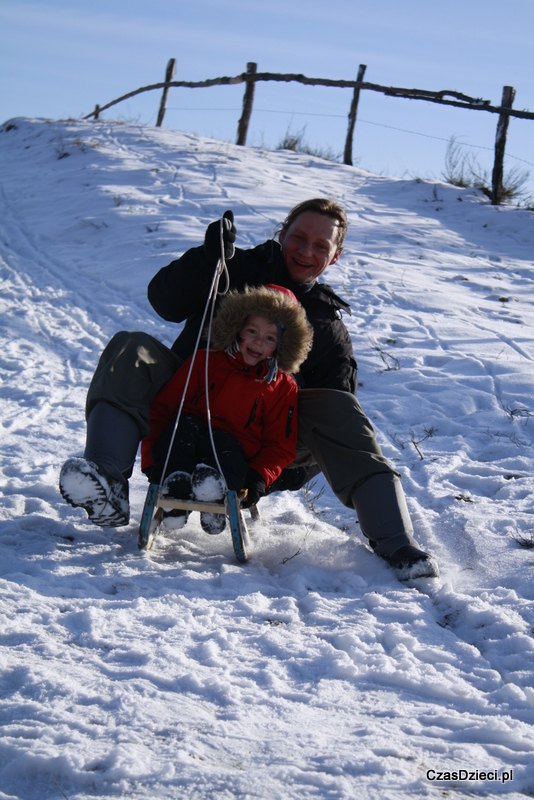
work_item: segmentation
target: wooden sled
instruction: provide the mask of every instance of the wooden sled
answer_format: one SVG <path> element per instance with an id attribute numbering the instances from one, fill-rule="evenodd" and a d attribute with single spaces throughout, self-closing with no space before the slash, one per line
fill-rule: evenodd
<path id="1" fill-rule="evenodd" d="M 241 563 L 247 562 L 247 549 L 250 545 L 248 530 L 240 504 L 246 493 L 229 490 L 223 503 L 209 503 L 192 500 L 180 500 L 158 495 L 160 486 L 156 484 L 150 484 L 147 494 L 138 533 L 138 549 L 147 550 L 151 548 L 162 520 L 164 510 L 178 509 L 182 510 L 224 514 L 229 520 L 233 546 L 237 560 Z M 259 513 L 256 504 L 249 509 L 253 520 L 259 518 Z"/>

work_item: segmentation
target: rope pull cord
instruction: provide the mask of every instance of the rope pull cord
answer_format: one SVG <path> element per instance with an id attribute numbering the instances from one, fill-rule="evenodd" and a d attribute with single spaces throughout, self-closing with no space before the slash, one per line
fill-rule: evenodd
<path id="1" fill-rule="evenodd" d="M 231 225 L 223 216 L 220 221 L 220 241 L 221 255 L 217 263 L 208 295 L 193 352 L 189 369 L 172 435 L 161 476 L 156 504 L 159 498 L 169 462 L 171 452 L 175 439 L 181 415 L 195 360 L 197 355 L 206 317 L 209 310 L 209 317 L 205 365 L 205 390 L 207 413 L 208 429 L 213 452 L 216 464 L 223 483 L 225 492 L 229 491 L 217 454 L 213 437 L 209 399 L 208 380 L 209 345 L 211 337 L 211 331 L 217 296 L 224 296 L 230 290 L 230 280 L 224 252 L 224 230 L 226 224 Z M 220 278 L 224 273 L 225 279 L 225 286 L 223 290 L 219 291 Z"/>

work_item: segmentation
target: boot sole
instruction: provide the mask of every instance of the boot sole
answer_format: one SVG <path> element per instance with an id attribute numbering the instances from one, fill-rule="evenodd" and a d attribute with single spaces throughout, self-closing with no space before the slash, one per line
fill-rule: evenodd
<path id="1" fill-rule="evenodd" d="M 61 472 L 59 484 L 60 493 L 66 502 L 75 508 L 79 507 L 85 510 L 91 522 L 100 527 L 120 527 L 129 524 L 129 516 L 114 505 L 103 485 L 92 471 L 84 470 L 80 464 L 67 461 Z"/>

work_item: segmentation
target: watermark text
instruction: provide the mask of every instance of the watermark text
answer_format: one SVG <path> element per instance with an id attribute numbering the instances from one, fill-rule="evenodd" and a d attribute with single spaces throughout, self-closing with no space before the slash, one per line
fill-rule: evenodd
<path id="1" fill-rule="evenodd" d="M 465 769 L 447 770 L 442 771 L 433 769 L 429 769 L 426 773 L 427 780 L 432 781 L 456 781 L 460 782 L 471 781 L 497 781 L 503 784 L 513 780 L 513 769 L 497 769 L 484 771 L 482 770 L 469 770 Z"/>

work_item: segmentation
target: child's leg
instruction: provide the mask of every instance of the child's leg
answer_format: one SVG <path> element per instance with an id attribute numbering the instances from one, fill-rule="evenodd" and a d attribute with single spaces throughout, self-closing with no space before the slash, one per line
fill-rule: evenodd
<path id="1" fill-rule="evenodd" d="M 241 444 L 233 435 L 222 431 L 213 431 L 213 437 L 218 460 L 229 489 L 238 491 L 243 487 L 247 471 L 247 465 Z M 197 450 L 198 463 L 203 463 L 217 469 L 217 465 L 208 431 L 206 430 L 204 435 L 199 439 Z"/>
<path id="2" fill-rule="evenodd" d="M 201 501 L 218 502 L 224 499 L 224 487 L 213 451 L 212 443 L 207 429 L 200 439 L 197 450 L 198 465 L 195 470 L 192 477 L 192 487 L 195 498 Z M 240 444 L 235 437 L 225 432 L 213 431 L 213 438 L 219 463 L 229 489 L 238 490 L 243 487 L 247 470 L 247 464 Z M 201 525 L 204 531 L 212 535 L 220 533 L 224 530 L 226 523 L 225 515 L 201 512 Z"/>
<path id="3" fill-rule="evenodd" d="M 168 426 L 152 447 L 152 453 L 154 460 L 154 466 L 150 474 L 150 480 L 154 483 L 161 483 L 164 494 L 171 498 L 183 500 L 188 500 L 193 497 L 191 474 L 196 464 L 196 452 L 198 440 L 204 432 L 204 426 L 198 418 L 190 415 L 183 415 L 180 420 L 173 442 L 164 476 L 162 474 L 175 426 L 174 419 Z M 168 509 L 163 512 L 165 526 L 172 529 L 179 529 L 185 525 L 190 513 L 179 509 Z"/>
<path id="4" fill-rule="evenodd" d="M 197 449 L 199 441 L 204 434 L 205 428 L 201 420 L 191 415 L 185 415 L 181 417 L 176 435 L 174 439 L 164 478 L 175 472 L 180 471 L 191 474 L 198 462 Z M 151 482 L 159 483 L 162 477 L 162 473 L 174 430 L 175 419 L 167 427 L 151 448 L 154 461 L 154 466 L 150 475 Z"/>

